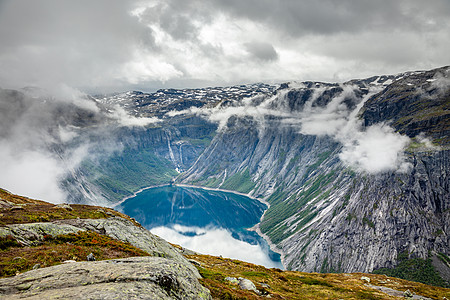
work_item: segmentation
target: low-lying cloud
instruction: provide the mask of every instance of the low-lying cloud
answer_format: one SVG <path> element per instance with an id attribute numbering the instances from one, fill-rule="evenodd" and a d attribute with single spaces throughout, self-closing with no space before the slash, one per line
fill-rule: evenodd
<path id="1" fill-rule="evenodd" d="M 56 203 L 65 202 L 67 197 L 66 191 L 61 185 L 61 180 L 75 171 L 83 160 L 88 159 L 95 160 L 95 156 L 101 155 L 104 159 L 111 153 L 122 150 L 120 145 L 115 142 L 111 129 L 115 127 L 128 127 L 145 126 L 160 121 L 156 118 L 138 118 L 130 115 L 124 110 L 117 106 L 109 112 L 99 107 L 96 102 L 89 98 L 83 93 L 65 86 L 55 87 L 51 92 L 36 88 L 17 91 L 9 90 L 0 90 L 0 186 L 12 192 L 33 198 L 37 198 Z M 103 198 L 99 198 L 92 201 L 101 202 Z M 88 138 L 96 135 L 101 138 Z"/>
<path id="2" fill-rule="evenodd" d="M 353 130 L 345 134 L 346 138 L 341 141 L 344 147 L 339 156 L 343 162 L 360 171 L 366 171 L 370 173 L 377 173 L 389 171 L 407 172 L 412 165 L 406 161 L 404 153 L 405 148 L 409 145 L 410 139 L 406 136 L 396 133 L 393 128 L 384 124 L 377 124 L 366 128 L 365 130 Z"/>
<path id="3" fill-rule="evenodd" d="M 231 106 L 208 108 L 198 108 L 194 107 L 184 111 L 169 113 L 171 116 L 185 113 L 198 115 L 218 124 L 218 131 L 226 130 L 228 122 L 231 117 L 236 117 L 240 118 L 249 117 L 253 119 L 260 133 L 268 126 L 266 117 L 276 117 L 285 126 L 293 126 L 298 128 L 299 132 L 306 135 L 329 136 L 343 145 L 343 149 L 339 156 L 343 163 L 357 170 L 372 173 L 377 173 L 390 171 L 407 172 L 410 168 L 410 164 L 406 160 L 404 153 L 405 148 L 409 145 L 410 139 L 406 136 L 400 134 L 387 124 L 383 123 L 367 127 L 363 126 L 357 115 L 366 100 L 375 93 L 380 91 L 384 86 L 371 86 L 368 94 L 362 98 L 356 97 L 357 86 L 341 84 L 342 92 L 333 97 L 326 106 L 315 105 L 315 101 L 330 87 L 320 86 L 316 87 L 310 98 L 305 104 L 301 111 L 291 111 L 287 104 L 288 91 L 279 91 L 277 95 L 265 98 L 257 97 L 245 99 Z M 306 88 L 303 84 L 297 84 L 296 89 Z M 354 105 L 349 107 L 349 103 L 353 101 Z"/>
<path id="4" fill-rule="evenodd" d="M 3 142 L 0 145 L 0 168 L 3 172 L 0 172 L 0 182 L 2 187 L 15 193 L 19 193 L 23 195 L 56 203 L 64 202 L 66 197 L 65 193 L 59 186 L 58 182 L 64 172 L 56 158 L 48 153 L 43 153 L 35 151 L 19 150 L 13 149 Z"/>
<path id="5" fill-rule="evenodd" d="M 142 127 L 162 121 L 156 117 L 135 117 L 129 114 L 121 107 L 117 105 L 116 104 L 113 111 L 110 115 L 110 117 L 116 120 L 119 124 L 119 125 L 127 127 Z"/>
<path id="6" fill-rule="evenodd" d="M 231 232 L 222 228 L 206 228 L 190 227 L 178 225 L 170 227 L 156 227 L 150 230 L 153 233 L 172 243 L 180 245 L 188 249 L 204 254 L 219 256 L 241 260 L 264 266 L 269 268 L 274 267 L 281 268 L 281 264 L 271 260 L 268 255 L 268 249 L 264 249 L 259 245 L 253 245 L 233 238 Z M 186 231 L 194 234 L 185 235 Z"/>
<path id="7" fill-rule="evenodd" d="M 405 161 L 404 151 L 410 142 L 408 137 L 395 132 L 393 128 L 383 123 L 374 125 L 367 127 L 362 126 L 362 121 L 357 118 L 357 115 L 365 101 L 372 95 L 380 90 L 380 87 L 372 87 L 371 91 L 363 99 L 358 99 L 355 94 L 357 87 L 351 86 L 344 86 L 342 93 L 335 97 L 324 107 L 313 107 L 310 105 L 305 105 L 305 109 L 301 114 L 301 133 L 312 135 L 327 135 L 340 142 L 343 146 L 342 152 L 339 155 L 340 159 L 346 164 L 357 170 L 372 173 L 377 173 L 389 171 L 407 172 L 411 165 Z M 344 101 L 350 98 L 359 103 L 353 110 L 348 108 Z"/>

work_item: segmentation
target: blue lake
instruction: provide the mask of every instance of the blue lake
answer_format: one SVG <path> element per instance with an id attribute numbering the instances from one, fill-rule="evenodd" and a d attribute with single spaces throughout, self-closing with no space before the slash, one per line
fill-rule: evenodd
<path id="1" fill-rule="evenodd" d="M 258 223 L 265 209 L 266 205 L 254 199 L 241 195 L 228 192 L 189 187 L 173 186 L 164 186 L 144 190 L 133 197 L 126 200 L 117 208 L 124 213 L 134 218 L 153 233 L 171 242 L 201 253 L 227 257 L 246 261 L 270 267 L 282 268 L 279 255 L 270 250 L 267 243 L 256 232 L 247 230 Z"/>

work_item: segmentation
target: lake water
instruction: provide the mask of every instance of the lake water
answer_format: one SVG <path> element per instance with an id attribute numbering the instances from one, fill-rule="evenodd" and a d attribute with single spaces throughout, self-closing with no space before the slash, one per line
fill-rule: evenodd
<path id="1" fill-rule="evenodd" d="M 254 199 L 241 195 L 228 192 L 189 187 L 173 186 L 164 186 L 145 190 L 123 202 L 118 209 L 124 213 L 134 218 L 153 233 L 172 243 L 178 244 L 186 248 L 202 253 L 242 260 L 270 267 L 282 268 L 279 255 L 270 250 L 267 243 L 255 232 L 246 230 L 257 224 L 265 209 L 266 205 Z"/>

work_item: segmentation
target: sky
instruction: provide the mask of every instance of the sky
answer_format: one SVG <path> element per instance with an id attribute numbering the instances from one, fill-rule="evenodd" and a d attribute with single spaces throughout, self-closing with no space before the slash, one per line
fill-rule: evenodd
<path id="1" fill-rule="evenodd" d="M 133 1 L 127 0 L 40 0 L 0 0 L 0 88 L 7 88 L 67 86 L 88 93 L 123 91 L 133 89 L 145 91 L 171 87 L 177 88 L 215 86 L 261 82 L 271 83 L 308 80 L 334 82 L 377 75 L 432 68 L 450 64 L 450 1 L 446 0 L 321 0 L 317 1 L 297 0 L 212 0 L 208 1 L 192 0 Z"/>

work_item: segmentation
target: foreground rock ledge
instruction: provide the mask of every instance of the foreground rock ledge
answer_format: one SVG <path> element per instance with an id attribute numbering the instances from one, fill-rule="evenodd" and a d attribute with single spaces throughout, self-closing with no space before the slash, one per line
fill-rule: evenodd
<path id="1" fill-rule="evenodd" d="M 196 275 L 186 266 L 175 261 L 159 257 L 134 257 L 132 258 L 108 260 L 95 262 L 81 262 L 65 264 L 29 271 L 13 277 L 0 279 L 0 299 L 8 299 L 211 299 L 209 291 L 198 283 Z"/>

